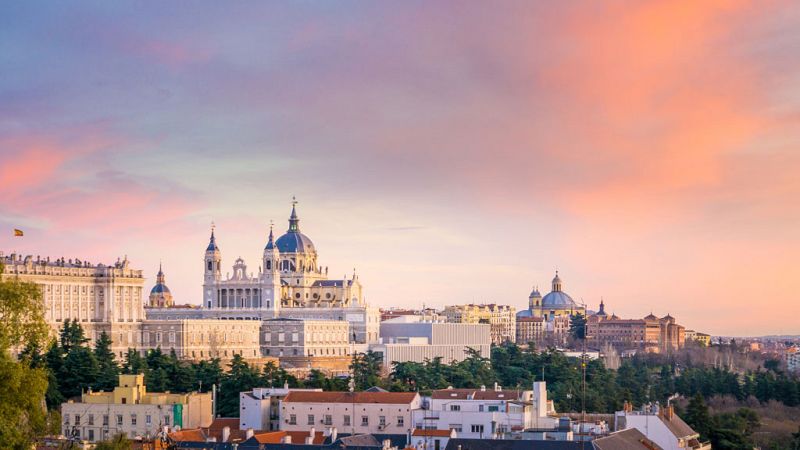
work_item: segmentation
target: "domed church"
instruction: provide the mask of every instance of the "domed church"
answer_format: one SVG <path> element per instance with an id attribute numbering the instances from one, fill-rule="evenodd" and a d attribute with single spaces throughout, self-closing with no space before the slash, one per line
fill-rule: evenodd
<path id="1" fill-rule="evenodd" d="M 165 276 L 160 263 L 156 281 L 156 285 L 151 289 L 148 306 L 158 308 L 173 307 L 173 298 L 171 293 L 165 282 Z"/>
<path id="2" fill-rule="evenodd" d="M 585 315 L 585 307 L 577 304 L 572 297 L 562 290 L 562 281 L 556 270 L 556 274 L 552 281 L 552 291 L 542 297 L 537 288 L 534 288 L 529 297 L 529 309 L 521 311 L 517 313 L 517 318 L 532 317 L 540 317 L 548 321 L 560 316 L 569 316 L 578 313 Z"/>

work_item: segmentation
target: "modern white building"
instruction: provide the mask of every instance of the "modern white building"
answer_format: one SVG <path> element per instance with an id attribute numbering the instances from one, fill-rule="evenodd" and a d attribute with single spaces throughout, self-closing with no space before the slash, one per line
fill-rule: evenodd
<path id="1" fill-rule="evenodd" d="M 431 396 L 428 409 L 417 412 L 415 416 L 415 427 L 421 429 L 456 430 L 459 438 L 478 439 L 493 439 L 512 432 L 519 432 L 526 429 L 551 429 L 556 427 L 558 423 L 552 402 L 547 399 L 546 384 L 542 382 L 535 382 L 532 390 L 505 390 L 499 385 L 487 389 L 484 385 L 478 389 L 447 389 L 434 391 Z"/>
<path id="2" fill-rule="evenodd" d="M 313 392 L 322 392 L 322 389 L 291 389 L 287 386 L 279 388 L 255 388 L 251 391 L 243 392 L 240 393 L 240 416 L 239 425 L 241 430 L 249 430 L 274 431 L 280 429 L 279 417 L 280 407 L 280 403 L 289 393 L 294 391 Z"/>
<path id="3" fill-rule="evenodd" d="M 647 404 L 635 412 L 630 404 L 626 402 L 623 410 L 615 413 L 615 424 L 616 431 L 632 428 L 636 429 L 664 450 L 679 450 L 683 449 L 702 450 L 710 450 L 712 446 L 708 443 L 699 442 L 699 434 L 674 413 L 672 406 L 662 408 L 657 404 Z"/>
<path id="4" fill-rule="evenodd" d="M 380 323 L 381 338 L 379 343 L 370 346 L 371 351 L 383 354 L 384 367 L 389 368 L 393 362 L 422 362 L 427 359 L 441 358 L 444 363 L 464 360 L 467 355 L 467 350 L 471 348 L 477 351 L 484 357 L 489 357 L 491 345 L 490 324 L 431 322 L 424 321 L 418 316 L 402 316 L 394 319 L 387 320 Z"/>
<path id="5" fill-rule="evenodd" d="M 280 408 L 280 429 L 288 431 L 301 431 L 313 428 L 320 429 L 336 428 L 339 433 L 356 434 L 397 434 L 408 435 L 414 427 L 413 416 L 421 407 L 421 400 L 419 394 L 412 392 L 298 392 L 292 391 L 282 400 Z"/>

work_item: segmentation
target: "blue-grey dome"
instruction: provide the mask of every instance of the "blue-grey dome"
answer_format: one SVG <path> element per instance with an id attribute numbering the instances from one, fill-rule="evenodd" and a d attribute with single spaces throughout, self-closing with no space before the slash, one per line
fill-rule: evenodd
<path id="1" fill-rule="evenodd" d="M 547 308 L 573 308 L 577 307 L 577 306 L 573 299 L 567 294 L 561 291 L 553 291 L 544 296 L 542 300 L 542 307 Z"/>
<path id="2" fill-rule="evenodd" d="M 516 317 L 519 318 L 523 318 L 532 317 L 532 313 L 530 310 L 526 309 L 524 310 L 522 310 L 516 313 Z"/>
<path id="3" fill-rule="evenodd" d="M 315 252 L 314 245 L 310 238 L 298 231 L 294 232 L 290 231 L 278 238 L 275 242 L 275 244 L 281 253 L 306 253 Z"/>
<path id="4" fill-rule="evenodd" d="M 152 289 L 150 295 L 157 294 L 171 293 L 169 289 L 166 285 L 160 283 L 155 285 Z"/>

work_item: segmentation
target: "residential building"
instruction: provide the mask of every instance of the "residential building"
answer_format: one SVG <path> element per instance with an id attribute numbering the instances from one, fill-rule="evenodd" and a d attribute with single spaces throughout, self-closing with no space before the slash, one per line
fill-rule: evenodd
<path id="1" fill-rule="evenodd" d="M 147 392 L 143 375 L 119 375 L 119 384 L 112 392 L 86 392 L 82 394 L 80 403 L 71 401 L 61 404 L 62 434 L 94 442 L 106 439 L 118 433 L 125 433 L 129 438 L 142 437 L 153 437 L 165 427 L 195 428 L 210 425 L 213 419 L 211 393 L 197 393 L 179 394 Z"/>
<path id="2" fill-rule="evenodd" d="M 369 346 L 371 350 L 382 355 L 384 367 L 390 369 L 393 362 L 422 362 L 427 359 L 441 358 L 444 363 L 463 360 L 467 357 L 469 349 L 473 349 L 485 357 L 489 357 L 491 344 L 490 331 L 490 325 L 478 323 L 452 323 L 423 321 L 420 316 L 403 316 L 380 323 L 380 343 Z"/>
<path id="3" fill-rule="evenodd" d="M 507 305 L 487 304 L 468 304 L 466 305 L 456 305 L 446 306 L 441 315 L 446 318 L 447 322 L 456 323 L 474 324 L 483 323 L 490 325 L 490 331 L 491 339 L 493 344 L 501 344 L 505 342 L 514 342 L 516 337 L 516 319 L 515 308 Z"/>
<path id="4" fill-rule="evenodd" d="M 478 389 L 455 389 L 451 388 L 433 391 L 428 409 L 418 411 L 415 415 L 415 428 L 422 429 L 455 430 L 461 438 L 499 438 L 506 434 L 532 428 L 539 429 L 551 429 L 557 425 L 553 403 L 547 399 L 546 386 L 545 382 L 535 382 L 532 390 L 505 390 L 496 384 L 493 388 L 488 389 L 484 386 Z"/>
<path id="5" fill-rule="evenodd" d="M 516 343 L 522 345 L 533 343 L 539 343 L 543 341 L 545 337 L 546 328 L 546 324 L 543 317 L 518 317 L 516 320 Z"/>
<path id="6" fill-rule="evenodd" d="M 300 392 L 294 391 L 288 393 L 281 403 L 280 410 L 280 430 L 291 431 L 308 430 L 314 427 L 323 428 L 336 428 L 340 433 L 355 434 L 394 434 L 407 435 L 413 428 L 413 415 L 421 406 L 421 400 L 418 394 L 413 392 Z"/>
<path id="7" fill-rule="evenodd" d="M 286 385 L 282 388 L 255 388 L 251 391 L 243 392 L 240 393 L 239 413 L 239 423 L 240 429 L 245 430 L 249 429 L 267 431 L 272 431 L 280 429 L 279 417 L 280 413 L 280 403 L 291 391 L 322 392 L 322 389 L 300 389 L 290 388 Z"/>
<path id="8" fill-rule="evenodd" d="M 460 438 L 450 439 L 445 450 L 590 450 L 592 446 L 577 441 L 555 440 L 544 440 L 540 441 L 522 440 L 488 439 L 468 439 Z"/>
<path id="9" fill-rule="evenodd" d="M 662 408 L 657 404 L 645 404 L 639 411 L 634 411 L 630 403 L 625 402 L 624 409 L 615 413 L 615 423 L 616 431 L 634 428 L 645 435 L 647 439 L 653 441 L 661 448 L 665 450 L 691 449 L 696 450 L 711 450 L 711 444 L 700 442 L 698 434 L 678 416 L 675 414 L 672 405 Z"/>
<path id="10" fill-rule="evenodd" d="M 638 449 L 645 450 L 664 450 L 654 442 L 649 439 L 642 433 L 638 430 L 633 428 L 623 430 L 614 432 L 607 436 L 601 437 L 592 441 L 593 448 L 596 450 L 618 450 L 622 449 L 629 450 L 634 450 Z"/>
<path id="11" fill-rule="evenodd" d="M 710 344 L 710 335 L 703 333 L 698 332 L 694 330 L 685 330 L 685 342 L 694 342 L 702 346 L 708 347 Z"/>
<path id="12" fill-rule="evenodd" d="M 785 354 L 785 358 L 787 365 L 787 369 L 791 372 L 800 372 L 800 349 L 797 347 L 792 347 L 787 350 Z"/>
<path id="13" fill-rule="evenodd" d="M 416 450 L 444 450 L 446 447 L 449 440 L 457 437 L 458 433 L 453 429 L 440 430 L 436 429 L 413 429 L 411 436 L 411 440 L 410 447 Z"/>

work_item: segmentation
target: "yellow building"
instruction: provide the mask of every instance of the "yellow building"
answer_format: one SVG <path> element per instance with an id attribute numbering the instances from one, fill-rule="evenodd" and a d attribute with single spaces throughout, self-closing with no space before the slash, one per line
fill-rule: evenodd
<path id="1" fill-rule="evenodd" d="M 153 437 L 165 427 L 197 428 L 209 426 L 213 419 L 211 393 L 194 393 L 183 394 L 147 392 L 143 374 L 136 375 L 119 375 L 119 384 L 112 392 L 95 392 L 89 391 L 82 394 L 80 403 L 71 401 L 62 404 L 62 428 L 64 436 L 75 437 L 90 441 L 104 440 L 118 433 L 125 433 L 129 438 L 144 437 Z"/>

